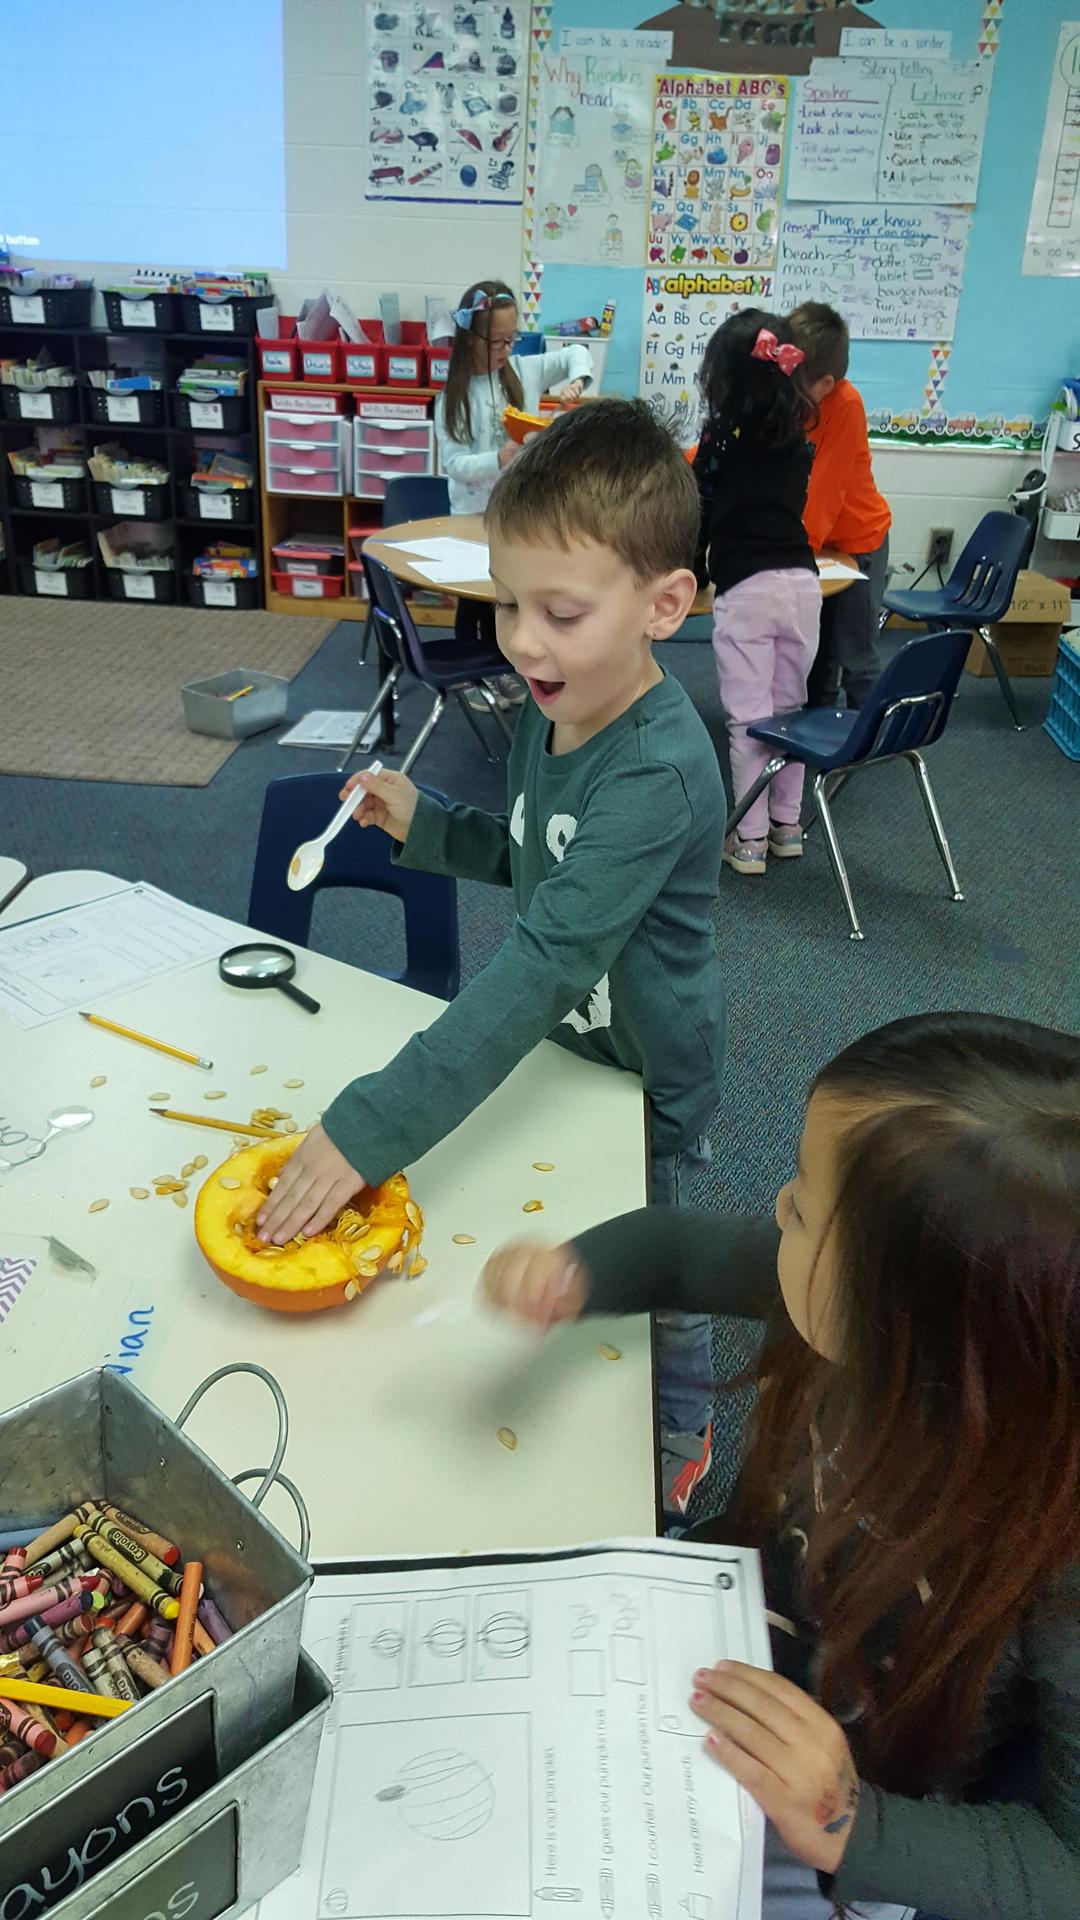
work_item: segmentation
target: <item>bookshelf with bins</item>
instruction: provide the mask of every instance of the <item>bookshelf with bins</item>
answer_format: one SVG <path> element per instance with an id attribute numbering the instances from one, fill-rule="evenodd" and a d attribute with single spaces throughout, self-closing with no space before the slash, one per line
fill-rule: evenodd
<path id="1" fill-rule="evenodd" d="M 366 621 L 368 612 L 359 548 L 383 526 L 382 503 L 390 477 L 435 473 L 433 405 L 438 388 L 266 379 L 259 382 L 258 397 L 263 544 L 261 560 L 267 610 Z M 286 563 L 296 571 L 286 573 L 274 548 L 301 535 L 337 542 L 343 553 L 343 573 L 329 576 L 299 556 Z M 423 609 L 423 625 L 453 625 L 454 608 L 433 591 Z"/>
<path id="2" fill-rule="evenodd" d="M 162 327 L 6 324 L 0 317 L 0 358 L 23 360 L 47 347 L 54 361 L 75 371 L 76 385 L 31 392 L 0 384 L 0 513 L 7 556 L 6 585 L 12 593 L 100 599 L 109 598 L 228 607 L 258 604 L 258 581 L 193 581 L 192 561 L 211 540 L 230 537 L 260 553 L 259 486 L 222 493 L 203 492 L 190 484 L 197 453 L 206 450 L 238 453 L 257 470 L 258 453 L 253 426 L 253 401 L 257 370 L 253 333 L 201 327 L 187 331 Z M 169 480 L 159 486 L 95 481 L 89 474 L 79 481 L 20 480 L 9 467 L 7 452 L 34 446 L 37 427 L 73 426 L 86 459 L 110 441 L 122 443 L 133 456 L 159 461 L 169 469 Z M 167 572 L 142 574 L 106 567 L 98 546 L 97 534 L 124 521 L 153 523 L 171 539 L 175 567 Z M 243 396 L 199 403 L 175 391 L 178 377 L 193 360 L 216 349 L 242 363 L 247 376 Z M 86 375 L 125 362 L 125 348 L 138 339 L 138 362 L 162 382 L 162 388 L 117 394 L 88 384 Z M 86 542 L 93 557 L 86 568 L 47 570 L 33 567 L 33 546 L 46 538 Z M 188 317 L 180 297 L 161 296 L 171 317 Z M 208 586 L 233 590 L 203 594 Z"/>

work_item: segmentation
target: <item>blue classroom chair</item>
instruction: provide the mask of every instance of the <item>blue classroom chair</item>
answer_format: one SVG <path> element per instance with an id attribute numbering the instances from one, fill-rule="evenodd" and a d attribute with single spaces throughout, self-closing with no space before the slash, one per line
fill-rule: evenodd
<path id="1" fill-rule="evenodd" d="M 937 631 L 962 629 L 980 636 L 1017 730 L 1023 730 L 1011 683 L 990 629 L 1002 618 L 1011 603 L 1018 574 L 1027 559 L 1033 539 L 1032 523 L 1016 514 L 996 510 L 985 515 L 965 545 L 945 584 L 936 590 L 889 590 L 884 594 L 881 627 L 892 612 Z"/>
<path id="2" fill-rule="evenodd" d="M 432 475 L 405 475 L 388 482 L 383 505 L 383 526 L 390 527 L 413 521 L 449 515 L 450 509 L 448 483 L 445 477 Z"/>
<path id="3" fill-rule="evenodd" d="M 952 900 L 963 900 L 944 829 L 922 755 L 924 749 L 938 740 L 947 722 L 970 642 L 968 632 L 936 632 L 909 641 L 886 667 L 862 710 L 811 709 L 772 716 L 747 727 L 748 735 L 774 749 L 773 757 L 728 818 L 724 834 L 733 832 L 755 800 L 786 765 L 797 760 L 814 773 L 812 795 L 825 837 L 833 871 L 848 913 L 853 941 L 864 938 L 855 910 L 849 879 L 834 828 L 830 803 L 841 783 L 864 768 L 906 758 L 914 769 L 936 843 L 948 877 Z"/>
<path id="4" fill-rule="evenodd" d="M 459 985 L 458 907 L 454 879 L 409 870 L 392 864 L 390 838 L 378 829 L 363 829 L 351 820 L 326 849 L 323 869 L 311 886 L 296 893 L 287 886 L 287 866 L 297 846 L 321 833 L 336 810 L 342 781 L 332 770 L 273 779 L 267 788 L 257 845 L 247 919 L 250 927 L 291 944 L 307 944 L 315 895 L 322 887 L 347 887 L 395 896 L 404 907 L 407 963 L 402 973 L 378 969 L 382 976 L 447 1000 L 455 998 Z"/>

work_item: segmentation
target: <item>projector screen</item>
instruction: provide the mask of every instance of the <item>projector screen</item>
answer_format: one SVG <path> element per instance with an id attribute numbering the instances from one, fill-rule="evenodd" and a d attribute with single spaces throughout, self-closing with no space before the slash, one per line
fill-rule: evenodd
<path id="1" fill-rule="evenodd" d="M 226 269 L 286 267 L 282 0 L 0 0 L 0 44 L 3 72 L 0 114 L 0 238 L 21 266 L 36 260 Z"/>

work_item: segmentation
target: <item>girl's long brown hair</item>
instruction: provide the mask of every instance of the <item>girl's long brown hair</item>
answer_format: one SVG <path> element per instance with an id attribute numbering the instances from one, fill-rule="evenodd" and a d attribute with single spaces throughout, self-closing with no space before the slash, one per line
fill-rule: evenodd
<path id="1" fill-rule="evenodd" d="M 448 437 L 464 445 L 471 441 L 473 433 L 468 386 L 473 376 L 472 340 L 475 335 L 487 340 L 494 311 L 500 306 L 517 305 L 516 297 L 506 284 L 497 280 L 483 280 L 467 288 L 459 304 L 460 308 L 470 308 L 476 295 L 481 293 L 487 296 L 488 305 L 474 312 L 468 329 L 456 325 L 444 392 L 445 424 Z M 520 409 L 523 402 L 522 384 L 515 368 L 508 361 L 497 373 L 507 404 Z"/>
<path id="2" fill-rule="evenodd" d="M 1014 1020 L 971 1014 L 935 1014 L 894 1022 L 850 1046 L 817 1077 L 814 1095 L 843 1103 L 854 1116 L 840 1147 L 833 1227 L 842 1361 L 826 1362 L 787 1325 L 771 1330 L 759 1365 L 760 1391 L 752 1443 L 735 1503 L 745 1533 L 759 1542 L 775 1527 L 778 1505 L 812 1512 L 807 1429 L 818 1434 L 822 1496 L 809 1526 L 804 1596 L 821 1633 L 820 1698 L 833 1712 L 863 1709 L 848 1731 L 865 1777 L 901 1794 L 959 1790 L 978 1767 L 978 1737 L 991 1673 L 1035 1598 L 1052 1601 L 1063 1570 L 1080 1559 L 1080 1039 Z"/>

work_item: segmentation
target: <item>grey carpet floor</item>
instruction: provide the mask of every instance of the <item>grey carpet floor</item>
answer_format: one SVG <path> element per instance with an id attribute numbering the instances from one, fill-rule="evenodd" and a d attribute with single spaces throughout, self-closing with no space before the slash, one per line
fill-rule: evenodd
<path id="1" fill-rule="evenodd" d="M 722 874 L 716 925 L 730 1004 L 728 1081 L 712 1129 L 715 1159 L 693 1196 L 700 1204 L 741 1211 L 769 1208 L 778 1185 L 791 1170 L 807 1081 L 841 1046 L 883 1020 L 926 1009 L 970 1007 L 1079 1029 L 1080 769 L 1063 757 L 1040 727 L 1050 697 L 1048 681 L 1015 682 L 1027 732 L 1012 731 L 995 682 L 965 678 L 947 733 L 929 758 L 932 775 L 966 899 L 951 903 L 912 775 L 903 764 L 866 774 L 837 798 L 836 818 L 867 940 L 852 944 L 819 835 L 802 861 L 778 864 L 760 881 Z M 0 851 L 21 858 L 35 874 L 66 867 L 102 867 L 128 879 L 144 878 L 210 909 L 244 919 L 263 791 L 275 776 L 331 766 L 333 756 L 278 747 L 273 733 L 244 743 L 207 787 L 199 790 L 0 777 Z M 390 904 L 328 893 L 317 902 L 312 944 L 358 964 L 400 965 L 401 931 Z M 482 807 L 503 805 L 503 769 L 487 766 L 461 715 L 451 707 L 419 764 L 423 781 Z M 291 685 L 289 719 L 313 708 L 357 705 L 373 686 L 372 669 L 357 669 L 358 629 L 340 624 Z M 471 978 L 499 946 L 512 920 L 511 900 L 500 891 L 466 882 L 460 900 L 463 980 Z M 710 647 L 679 642 L 663 649 L 663 663 L 685 683 L 727 763 Z M 712 1506 L 731 1479 L 735 1410 L 723 1411 L 717 1465 L 703 1500 Z M 747 1349 L 738 1327 L 718 1327 L 715 1356 L 718 1377 L 727 1377 Z M 427 710 L 428 695 L 414 689 L 400 703 L 402 738 L 410 739 Z"/>

